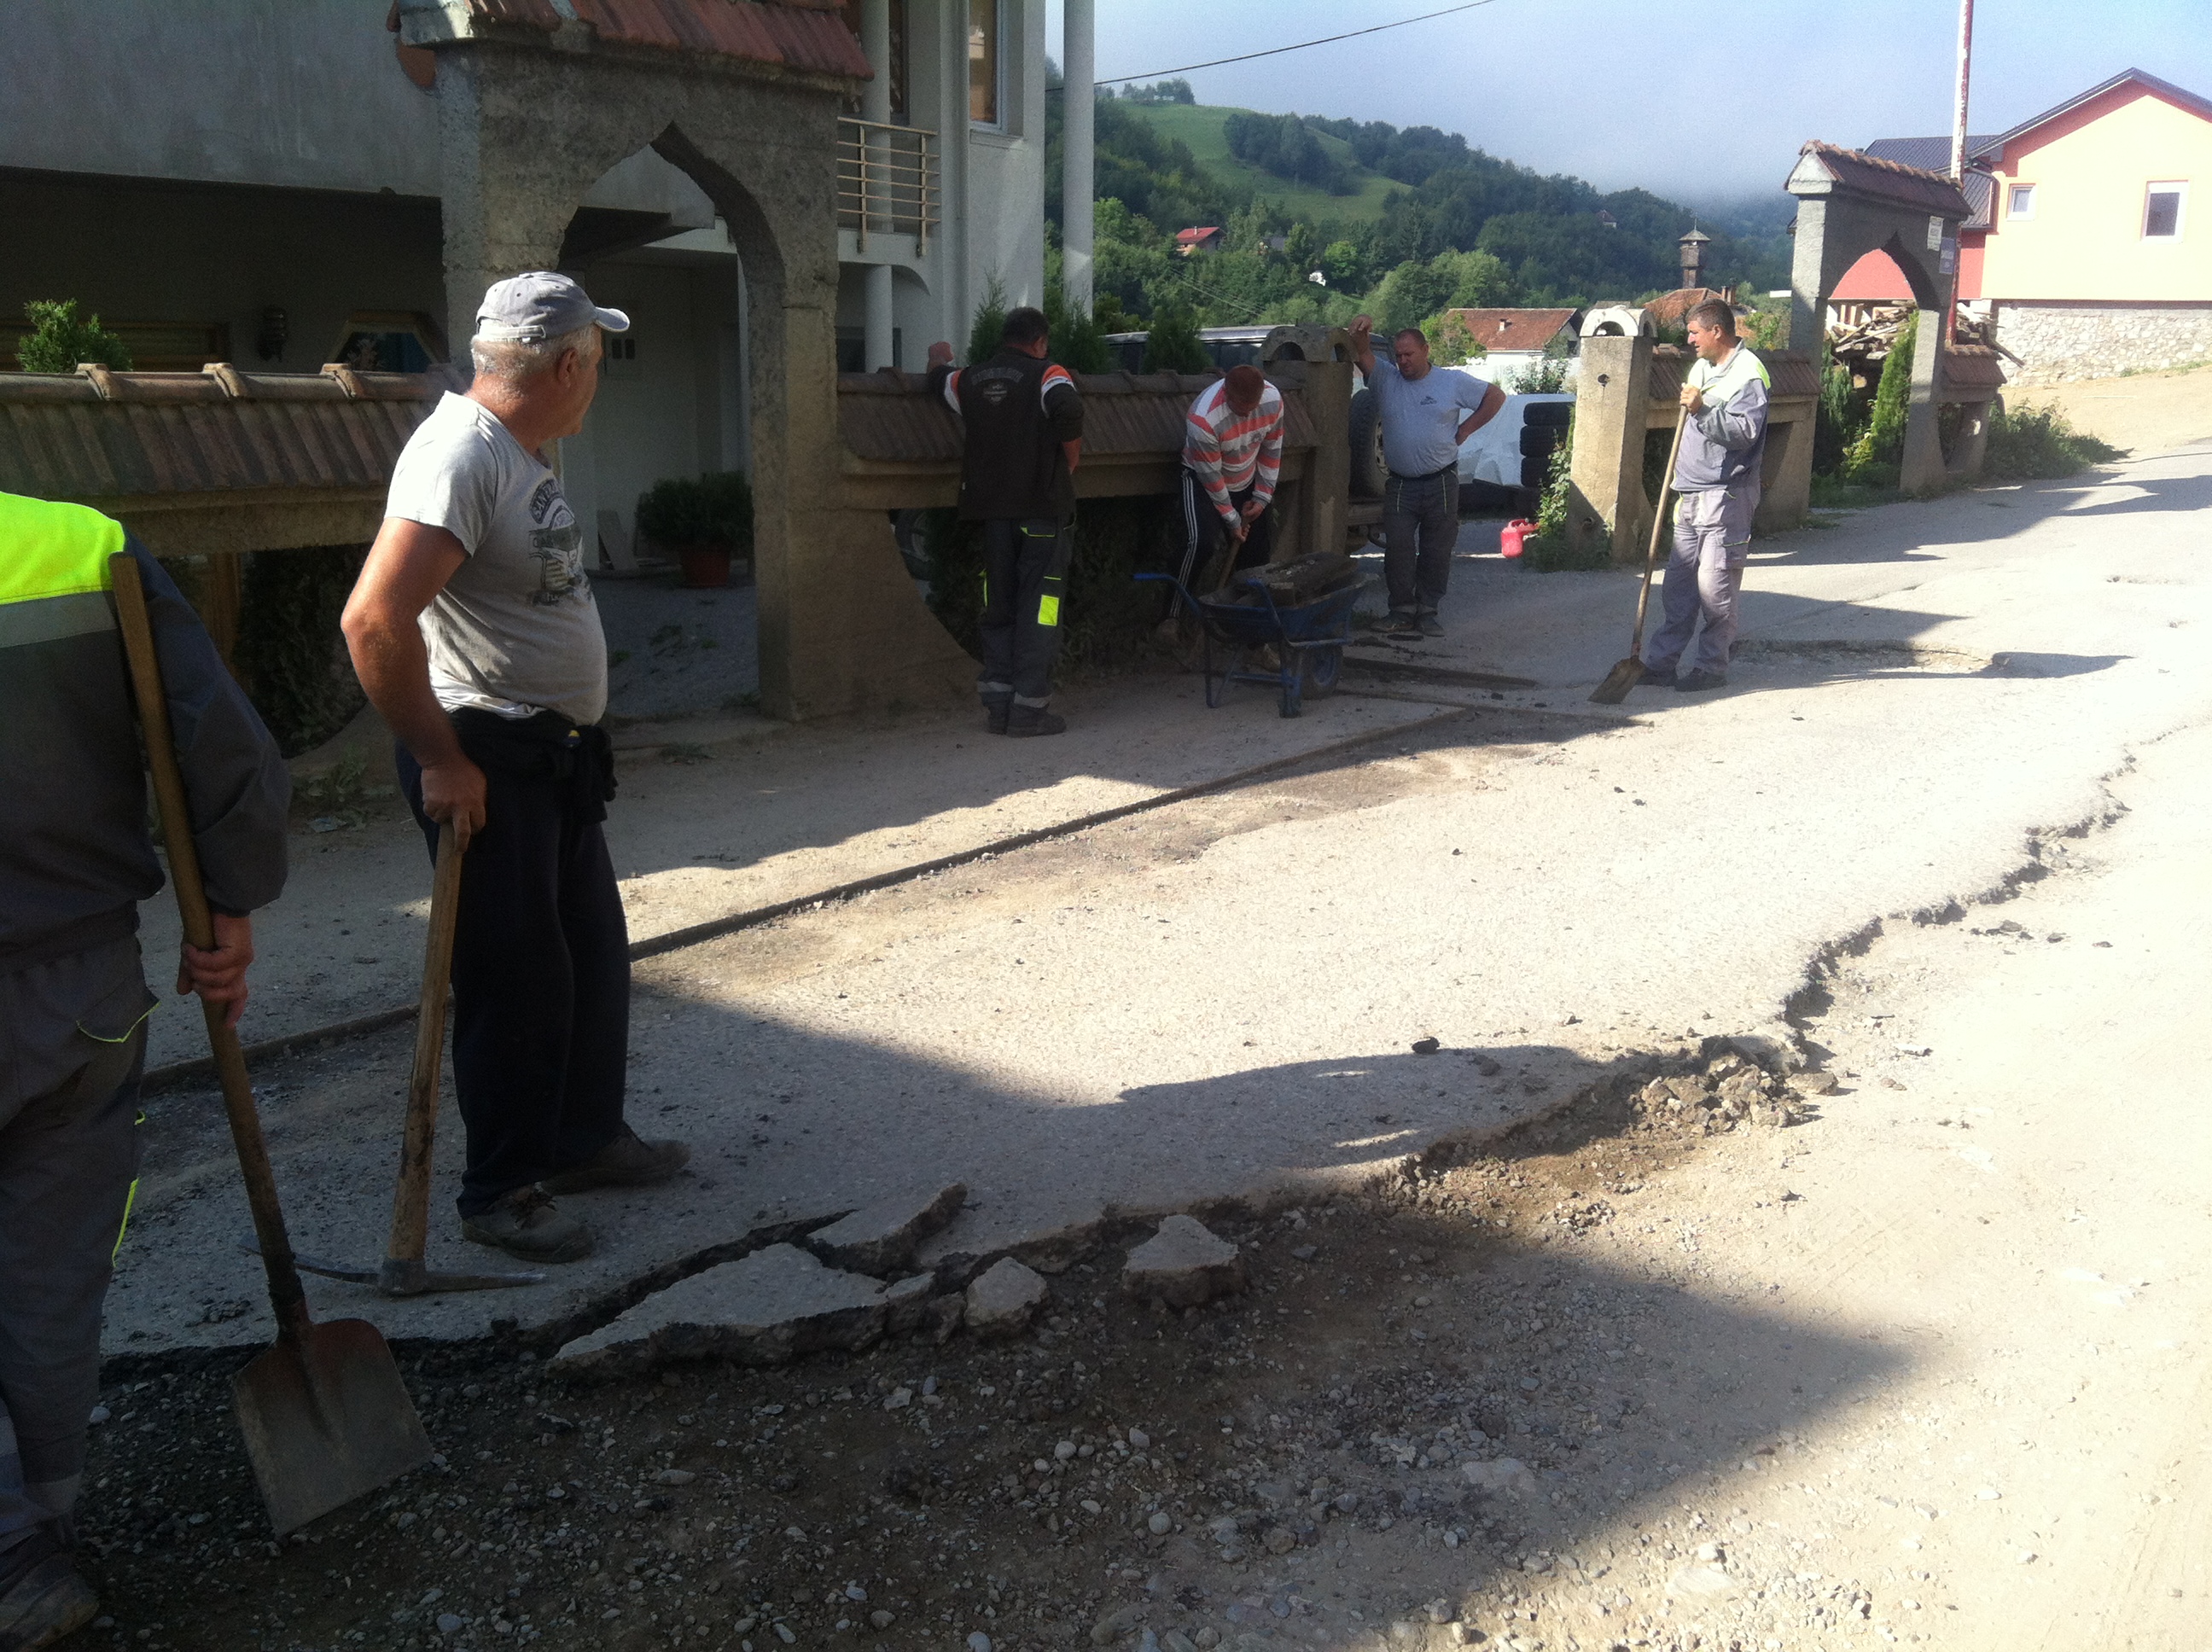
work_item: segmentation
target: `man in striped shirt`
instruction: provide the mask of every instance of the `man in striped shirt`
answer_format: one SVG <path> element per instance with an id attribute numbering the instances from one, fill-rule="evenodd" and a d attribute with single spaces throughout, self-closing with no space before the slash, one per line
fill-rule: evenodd
<path id="1" fill-rule="evenodd" d="M 1186 419 L 1182 494 L 1187 541 L 1180 577 L 1187 587 L 1208 574 L 1224 538 L 1236 547 L 1214 584 L 1224 582 L 1234 568 L 1265 562 L 1270 556 L 1267 511 L 1279 478 L 1285 409 L 1280 393 L 1255 366 L 1239 365 L 1198 395 Z"/>

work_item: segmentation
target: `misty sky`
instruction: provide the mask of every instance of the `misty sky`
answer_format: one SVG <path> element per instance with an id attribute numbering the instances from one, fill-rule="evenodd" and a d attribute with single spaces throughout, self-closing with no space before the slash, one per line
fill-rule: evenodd
<path id="1" fill-rule="evenodd" d="M 1816 137 L 1847 143 L 1949 131 L 1955 58 L 1956 0 L 1760 0 L 1729 7 L 1639 3 L 1635 0 L 1493 0 L 1478 9 L 1347 43 L 1188 74 L 1200 102 L 1437 126 L 1539 171 L 1574 173 L 1607 190 L 1637 185 L 1694 203 L 1778 190 L 1802 141 Z M 2123 70 L 2135 67 L 2212 98 L 2212 0 L 1977 0 L 1972 108 L 1974 130 L 2000 131 Z M 1102 77 L 1133 76 L 1438 9 L 1439 0 L 1097 0 L 1097 70 Z M 1675 20 L 1696 16 L 1724 31 L 1717 39 L 1682 39 Z M 1052 4 L 1051 53 L 1060 58 L 1060 4 Z"/>

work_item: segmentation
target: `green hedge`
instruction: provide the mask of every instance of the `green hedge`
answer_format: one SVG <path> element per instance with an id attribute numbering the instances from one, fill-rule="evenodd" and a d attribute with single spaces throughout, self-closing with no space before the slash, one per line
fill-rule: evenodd
<path id="1" fill-rule="evenodd" d="M 1138 571 L 1173 572 L 1181 561 L 1182 526 L 1179 507 L 1171 496 L 1086 501 L 1079 507 L 1062 617 L 1061 673 L 1103 671 L 1133 663 L 1146 654 L 1151 633 L 1166 612 L 1165 586 L 1135 582 Z M 980 526 L 959 521 L 957 512 L 945 507 L 927 513 L 923 531 L 929 568 L 929 606 L 957 641 L 972 654 L 980 654 L 982 560 Z"/>

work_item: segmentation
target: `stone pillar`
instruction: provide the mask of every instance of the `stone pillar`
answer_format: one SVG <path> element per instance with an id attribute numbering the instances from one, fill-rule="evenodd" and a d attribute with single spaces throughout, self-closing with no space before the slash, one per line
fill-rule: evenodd
<path id="1" fill-rule="evenodd" d="M 544 171 L 518 164 L 532 149 L 510 141 L 496 99 L 487 99 L 485 46 L 464 43 L 445 46 L 438 54 L 442 242 L 447 312 L 445 330 L 454 360 L 467 375 L 468 343 L 485 289 L 494 282 L 526 270 L 556 268 L 566 228 L 591 179 L 578 179 L 541 145 L 533 155 Z"/>
<path id="2" fill-rule="evenodd" d="M 1948 479 L 1941 448 L 1937 415 L 1940 398 L 1940 367 L 1948 304 L 1944 310 L 1918 309 L 1908 418 L 1902 453 L 1899 486 L 1907 493 L 1923 493 L 1941 489 Z"/>
<path id="3" fill-rule="evenodd" d="M 1806 352 L 1816 361 L 1825 332 L 1825 302 L 1827 273 L 1823 268 L 1827 203 L 1818 197 L 1799 197 L 1793 246 L 1792 295 L 1788 349 Z"/>
<path id="4" fill-rule="evenodd" d="M 889 264 L 876 264 L 867 267 L 865 278 L 865 366 L 867 372 L 902 365 L 895 360 L 894 272 Z"/>
<path id="5" fill-rule="evenodd" d="M 1065 68 L 1062 197 L 1065 293 L 1072 307 L 1088 310 L 1093 295 L 1095 0 L 1064 0 L 1064 47 Z"/>
<path id="6" fill-rule="evenodd" d="M 1292 519 L 1296 543 L 1278 546 L 1275 561 L 1321 550 L 1340 551 L 1344 549 L 1350 489 L 1349 409 L 1353 386 L 1353 368 L 1348 335 L 1344 329 L 1304 325 L 1278 327 L 1261 345 L 1261 369 L 1274 374 L 1279 359 L 1284 362 L 1283 384 L 1302 392 L 1316 443 Z"/>
<path id="7" fill-rule="evenodd" d="M 1652 338 L 1642 332 L 1629 337 L 1596 336 L 1583 338 L 1574 415 L 1566 532 L 1569 545 L 1579 549 L 1603 545 L 1614 562 L 1635 562 L 1644 553 L 1652 507 L 1642 476 L 1649 405 Z"/>

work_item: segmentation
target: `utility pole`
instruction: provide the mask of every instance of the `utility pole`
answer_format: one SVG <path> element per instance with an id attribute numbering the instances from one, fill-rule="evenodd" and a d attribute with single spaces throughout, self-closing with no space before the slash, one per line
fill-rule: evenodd
<path id="1" fill-rule="evenodd" d="M 1070 307 L 1088 313 L 1093 301 L 1094 198 L 1095 0 L 1064 0 L 1063 209 L 1064 290 Z"/>
<path id="2" fill-rule="evenodd" d="M 1963 185 L 1966 157 L 1970 69 L 1974 0 L 1960 0 L 1958 44 L 1956 101 L 1950 172 L 1954 181 Z"/>

